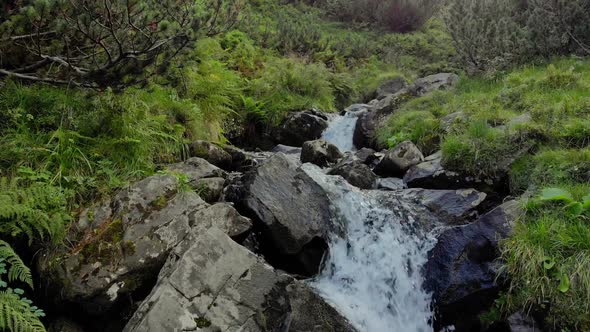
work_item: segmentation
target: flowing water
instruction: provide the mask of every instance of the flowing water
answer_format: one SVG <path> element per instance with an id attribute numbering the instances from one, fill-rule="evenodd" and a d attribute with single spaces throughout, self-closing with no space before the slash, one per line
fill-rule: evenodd
<path id="1" fill-rule="evenodd" d="M 332 203 L 332 208 L 339 219 L 337 223 L 344 226 L 344 238 L 334 234 L 329 244 L 330 249 L 322 271 L 311 283 L 314 288 L 346 317 L 362 332 L 421 332 L 432 331 L 431 323 L 432 313 L 430 306 L 431 296 L 422 288 L 423 280 L 420 272 L 427 259 L 427 253 L 436 243 L 432 235 L 416 226 L 416 221 L 409 209 L 405 208 L 402 202 L 377 191 L 362 191 L 352 187 L 339 178 L 325 175 L 322 170 L 311 165 L 303 165 L 309 175 L 326 190 Z M 352 121 L 347 116 L 335 120 L 323 137 L 336 145 L 345 147 L 352 138 L 352 133 L 339 132 L 338 128 L 347 128 Z M 388 204 L 383 204 L 385 196 Z"/>
<path id="2" fill-rule="evenodd" d="M 355 128 L 358 118 L 359 112 L 346 112 L 345 115 L 338 115 L 330 121 L 329 126 L 324 132 L 322 136 L 323 139 L 337 146 L 342 151 L 350 151 L 354 150 L 353 137 Z"/>

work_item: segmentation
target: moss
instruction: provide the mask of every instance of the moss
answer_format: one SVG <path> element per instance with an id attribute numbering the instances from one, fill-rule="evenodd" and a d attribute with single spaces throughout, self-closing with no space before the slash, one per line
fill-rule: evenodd
<path id="1" fill-rule="evenodd" d="M 82 243 L 82 248 L 79 252 L 80 255 L 84 264 L 91 264 L 95 262 L 111 262 L 115 259 L 119 258 L 124 252 L 124 250 L 128 244 L 122 244 L 123 232 L 123 224 L 121 219 L 116 219 L 108 223 L 106 223 L 101 227 L 95 230 L 95 234 L 86 241 Z"/>
<path id="2" fill-rule="evenodd" d="M 203 328 L 210 327 L 211 325 L 211 321 L 210 321 L 204 317 L 197 317 L 199 318 L 195 318 L 194 320 L 198 328 Z"/>
<path id="3" fill-rule="evenodd" d="M 166 195 L 162 195 L 158 197 L 155 200 L 150 203 L 150 206 L 154 209 L 159 210 L 163 209 L 166 205 L 168 201 L 168 197 Z"/>

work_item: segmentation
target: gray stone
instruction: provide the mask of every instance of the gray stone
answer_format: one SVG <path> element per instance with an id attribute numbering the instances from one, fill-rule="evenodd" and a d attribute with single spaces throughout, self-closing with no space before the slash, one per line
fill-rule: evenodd
<path id="1" fill-rule="evenodd" d="M 396 178 L 379 178 L 377 181 L 377 188 L 383 190 L 388 190 L 392 191 L 404 189 L 405 185 L 402 179 Z"/>
<path id="2" fill-rule="evenodd" d="M 425 161 L 410 168 L 403 179 L 407 186 L 411 188 L 447 189 L 456 189 L 469 187 L 473 186 L 473 180 L 463 177 L 458 173 L 446 170 L 441 166 L 442 157 L 442 153 L 439 152 L 426 158 Z"/>
<path id="3" fill-rule="evenodd" d="M 199 180 L 205 178 L 212 178 L 216 177 L 221 178 L 227 178 L 227 173 L 221 169 L 215 166 L 208 162 L 204 159 L 196 157 L 194 157 L 185 161 L 185 162 L 169 165 L 165 168 L 168 172 L 173 174 L 175 173 L 182 174 L 186 176 L 189 184 L 196 188 Z"/>
<path id="4" fill-rule="evenodd" d="M 74 241 L 72 249 L 58 248 L 46 253 L 38 261 L 40 271 L 47 277 L 51 289 L 60 290 L 55 301 L 79 304 L 81 309 L 90 314 L 100 314 L 109 310 L 116 302 L 146 285 L 163 265 L 170 252 L 190 236 L 195 228 L 202 231 L 214 223 L 218 227 L 223 227 L 230 234 L 246 232 L 250 224 L 249 220 L 239 216 L 230 206 L 223 209 L 219 206 L 211 207 L 193 191 L 182 191 L 176 176 L 168 175 L 155 175 L 140 181 L 121 191 L 110 200 L 99 204 L 84 211 L 77 222 L 84 227 L 73 231 L 69 238 Z M 196 158 L 194 162 L 174 165 L 173 169 L 189 172 L 188 176 L 200 180 L 221 178 L 201 178 L 201 176 L 216 175 L 223 171 L 201 159 Z"/>
<path id="5" fill-rule="evenodd" d="M 178 257 L 172 256 L 168 264 L 170 266 L 161 272 L 156 286 L 138 309 L 125 328 L 126 332 L 148 332 L 197 330 L 202 331 L 246 331 L 250 332 L 275 331 L 355 331 L 347 321 L 304 284 L 276 271 L 261 259 L 234 242 L 221 231 L 213 227 L 209 231 L 200 235 L 187 250 Z"/>
<path id="6" fill-rule="evenodd" d="M 507 319 L 511 332 L 542 332 L 539 326 L 532 317 L 528 316 L 520 311 L 513 314 Z"/>
<path id="7" fill-rule="evenodd" d="M 441 128 L 444 131 L 448 133 L 452 128 L 455 124 L 462 122 L 466 120 L 468 116 L 463 112 L 459 111 L 460 112 L 455 112 L 447 115 L 441 118 L 440 123 L 441 121 Z"/>
<path id="8" fill-rule="evenodd" d="M 329 175 L 340 175 L 352 185 L 362 189 L 373 189 L 376 185 L 376 176 L 367 165 L 357 158 L 345 158 L 329 171 Z"/>
<path id="9" fill-rule="evenodd" d="M 278 130 L 278 139 L 279 143 L 290 146 L 302 146 L 304 142 L 319 139 L 324 131 L 328 126 L 327 118 L 324 115 L 317 111 L 310 111 L 298 112 L 290 114 Z"/>
<path id="10" fill-rule="evenodd" d="M 189 149 L 191 157 L 197 157 L 202 158 L 206 160 L 212 164 L 225 170 L 231 170 L 233 161 L 232 159 L 232 155 L 229 153 L 222 147 L 213 143 L 199 140 L 191 143 Z"/>
<path id="11" fill-rule="evenodd" d="M 355 153 L 355 157 L 359 159 L 364 163 L 369 165 L 370 164 L 377 159 L 376 152 L 375 150 L 368 148 L 361 148 Z"/>
<path id="12" fill-rule="evenodd" d="M 252 221 L 248 218 L 241 216 L 235 208 L 229 204 L 225 203 L 218 203 L 206 208 L 195 212 L 189 216 L 189 221 L 192 227 L 192 233 L 201 233 L 212 227 L 218 228 L 225 232 L 229 236 L 233 238 L 237 238 L 246 234 L 252 228 Z"/>
<path id="13" fill-rule="evenodd" d="M 409 168 L 420 163 L 424 160 L 424 157 L 418 148 L 410 141 L 404 141 L 388 151 L 383 158 L 375 168 L 375 173 L 384 176 L 403 176 Z"/>
<path id="14" fill-rule="evenodd" d="M 373 148 L 376 146 L 375 137 L 375 131 L 379 122 L 380 116 L 375 112 L 366 112 L 359 115 L 354 131 L 353 136 L 353 143 L 356 148 L 359 149 L 367 147 L 368 148 Z"/>
<path id="15" fill-rule="evenodd" d="M 397 77 L 383 83 L 380 87 L 376 89 L 373 99 L 379 100 L 383 99 L 389 95 L 394 94 L 407 87 L 408 85 L 407 81 L 401 77 Z"/>
<path id="16" fill-rule="evenodd" d="M 281 254 L 297 254 L 316 237 L 326 239 L 331 227 L 331 213 L 328 207 L 329 201 L 325 193 L 320 186 L 301 169 L 299 164 L 282 153 L 278 153 L 269 159 L 256 170 L 246 187 L 247 191 L 244 198 L 245 205 L 252 210 L 266 227 L 268 236 Z"/>
<path id="17" fill-rule="evenodd" d="M 208 203 L 214 203 L 219 201 L 222 195 L 224 187 L 226 180 L 223 178 L 216 177 L 212 178 L 205 178 L 197 180 L 196 186 L 194 188 L 202 199 L 204 199 Z"/>
<path id="18" fill-rule="evenodd" d="M 301 154 L 302 148 L 300 147 L 295 147 L 279 144 L 272 149 L 271 152 L 275 153 L 279 153 L 280 152 L 286 154 Z"/>
<path id="19" fill-rule="evenodd" d="M 438 74 L 432 75 L 421 78 L 417 80 L 408 87 L 410 94 L 417 96 L 422 96 L 437 90 L 448 90 L 454 87 L 459 81 L 459 76 L 455 74 L 449 73 L 440 73 Z"/>
<path id="20" fill-rule="evenodd" d="M 315 164 L 321 167 L 325 167 L 336 162 L 344 156 L 335 145 L 323 140 L 316 140 L 314 141 L 309 141 L 304 143 L 302 148 L 301 155 L 301 162 L 305 163 L 308 162 Z"/>

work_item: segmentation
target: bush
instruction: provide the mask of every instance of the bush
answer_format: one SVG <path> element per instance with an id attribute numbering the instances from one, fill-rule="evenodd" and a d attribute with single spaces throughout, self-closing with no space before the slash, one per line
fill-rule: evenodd
<path id="1" fill-rule="evenodd" d="M 452 2 L 446 16 L 446 23 L 455 43 L 456 48 L 466 64 L 477 70 L 501 69 L 516 64 L 528 61 L 535 56 L 549 57 L 556 54 L 589 53 L 590 33 L 590 5 L 587 0 L 534 0 L 522 1 L 500 0 L 458 0 Z"/>
<path id="2" fill-rule="evenodd" d="M 323 5 L 331 15 L 343 21 L 369 24 L 376 22 L 380 26 L 390 31 L 399 32 L 403 33 L 413 31 L 421 27 L 433 14 L 437 8 L 439 0 L 342 0 L 327 0 Z"/>

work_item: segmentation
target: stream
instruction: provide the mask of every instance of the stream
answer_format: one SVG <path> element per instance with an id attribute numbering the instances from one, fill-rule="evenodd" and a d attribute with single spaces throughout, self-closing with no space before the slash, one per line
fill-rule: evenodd
<path id="1" fill-rule="evenodd" d="M 384 331 L 424 332 L 433 330 L 431 323 L 433 314 L 431 308 L 431 297 L 423 288 L 423 279 L 420 272 L 427 259 L 427 253 L 436 243 L 434 236 L 428 232 L 420 230 L 411 214 L 403 213 L 394 206 L 385 207 L 379 199 L 379 191 L 362 191 L 347 184 L 337 177 L 327 176 L 319 169 L 309 167 L 307 171 L 326 191 L 330 197 L 339 222 L 345 229 L 345 237 L 333 235 L 329 243 L 329 254 L 323 262 L 323 268 L 319 275 L 311 281 L 311 285 L 329 302 L 351 321 L 359 331 L 379 332 Z M 322 138 L 339 147 L 343 151 L 353 151 L 353 134 L 358 114 L 348 112 L 331 120 Z"/>

